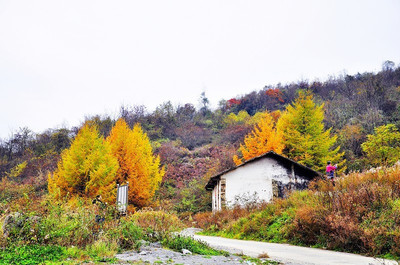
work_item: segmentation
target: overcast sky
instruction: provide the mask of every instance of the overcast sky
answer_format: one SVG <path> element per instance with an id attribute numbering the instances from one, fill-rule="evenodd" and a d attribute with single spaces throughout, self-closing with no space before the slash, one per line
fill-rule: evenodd
<path id="1" fill-rule="evenodd" d="M 0 138 L 6 138 L 20 127 L 27 127 L 36 132 L 63 125 L 74 126 L 83 121 L 85 115 L 110 113 L 115 115 L 121 105 L 145 105 L 150 111 L 163 102 L 170 100 L 175 104 L 192 103 L 197 106 L 200 93 L 204 91 L 214 107 L 222 99 L 227 99 L 260 89 L 269 84 L 284 83 L 301 80 L 325 79 L 331 75 L 339 75 L 345 71 L 350 74 L 369 71 L 379 71 L 383 62 L 388 59 L 400 64 L 400 1 L 396 0 L 290 1 L 209 0 L 155 1 L 104 1 L 96 0 L 36 1 L 0 0 Z"/>

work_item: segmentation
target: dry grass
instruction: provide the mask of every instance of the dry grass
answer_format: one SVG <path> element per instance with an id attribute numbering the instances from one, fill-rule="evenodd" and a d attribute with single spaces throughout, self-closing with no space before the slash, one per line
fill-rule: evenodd
<path id="1" fill-rule="evenodd" d="M 217 231 L 224 228 L 231 223 L 239 219 L 252 213 L 260 211 L 266 208 L 268 204 L 259 204 L 252 207 L 243 208 L 239 206 L 235 206 L 234 208 L 230 209 L 224 209 L 215 213 L 211 212 L 206 212 L 198 213 L 193 216 L 193 221 L 196 226 L 208 230 L 213 230 Z"/>
<path id="2" fill-rule="evenodd" d="M 268 254 L 266 253 L 262 253 L 258 255 L 259 260 L 260 259 L 265 258 L 270 258 Z"/>

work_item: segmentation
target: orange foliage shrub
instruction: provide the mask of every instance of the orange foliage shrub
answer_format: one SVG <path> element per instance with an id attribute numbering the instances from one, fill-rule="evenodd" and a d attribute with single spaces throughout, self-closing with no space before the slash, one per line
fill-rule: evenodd
<path id="1" fill-rule="evenodd" d="M 275 89 L 269 89 L 265 91 L 265 94 L 270 97 L 275 99 L 278 100 L 278 101 L 283 103 L 284 102 L 283 98 L 283 94 L 281 90 L 277 88 Z"/>

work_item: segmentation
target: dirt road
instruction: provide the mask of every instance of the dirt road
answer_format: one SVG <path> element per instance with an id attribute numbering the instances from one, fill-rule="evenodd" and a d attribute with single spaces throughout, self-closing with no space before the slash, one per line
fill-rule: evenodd
<path id="1" fill-rule="evenodd" d="M 280 244 L 251 241 L 239 240 L 216 237 L 206 236 L 194 235 L 195 230 L 189 230 L 184 233 L 192 236 L 196 239 L 206 242 L 212 247 L 224 250 L 234 254 L 239 253 L 257 258 L 260 254 L 267 253 L 271 259 L 281 262 L 288 265 L 292 264 L 301 265 L 398 265 L 398 263 L 394 261 L 379 259 L 353 254 L 332 251 L 312 248 L 294 246 L 286 244 Z"/>

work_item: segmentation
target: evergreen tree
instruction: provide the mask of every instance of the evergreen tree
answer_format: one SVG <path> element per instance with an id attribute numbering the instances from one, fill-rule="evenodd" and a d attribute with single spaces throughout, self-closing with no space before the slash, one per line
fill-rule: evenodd
<path id="1" fill-rule="evenodd" d="M 97 195 L 101 195 L 104 201 L 110 203 L 114 203 L 115 199 L 115 178 L 118 168 L 118 160 L 112 156 L 110 147 L 99 134 L 97 127 L 86 124 L 81 128 L 69 149 L 64 150 L 61 155 L 61 159 L 55 172 L 51 175 L 49 175 L 48 184 L 49 193 L 57 199 L 61 199 L 67 196 L 75 196 L 93 198 Z"/>
<path id="2" fill-rule="evenodd" d="M 164 174 L 164 170 L 160 168 L 160 159 L 158 156 L 154 156 L 149 138 L 143 131 L 140 125 L 136 124 L 131 130 L 123 119 L 119 119 L 113 128 L 107 141 L 111 146 L 112 153 L 117 159 L 119 163 L 116 179 L 119 184 L 124 184 L 129 181 L 129 203 L 136 207 L 140 208 L 148 205 L 154 196 L 155 192 L 158 188 Z"/>
<path id="3" fill-rule="evenodd" d="M 346 161 L 342 159 L 344 153 L 339 152 L 340 147 L 334 148 L 337 137 L 331 135 L 331 129 L 325 130 L 323 122 L 324 118 L 323 104 L 318 106 L 314 101 L 312 93 L 301 91 L 298 97 L 292 105 L 287 106 L 286 110 L 279 119 L 277 126 L 278 131 L 282 133 L 284 146 L 285 144 L 284 154 L 290 158 L 306 166 L 310 167 L 324 173 L 327 160 L 337 163 L 340 169 L 339 172 L 344 171 L 343 165 Z"/>
<path id="4" fill-rule="evenodd" d="M 275 125 L 275 121 L 272 115 L 268 112 L 264 112 L 260 118 L 259 122 L 256 124 L 252 132 L 246 136 L 244 140 L 244 144 L 241 144 L 239 150 L 243 158 L 239 158 L 236 154 L 233 159 L 237 166 L 245 161 L 261 155 L 269 151 L 273 151 L 279 154 L 281 154 L 284 147 L 283 141 L 281 133 L 277 132 Z"/>

